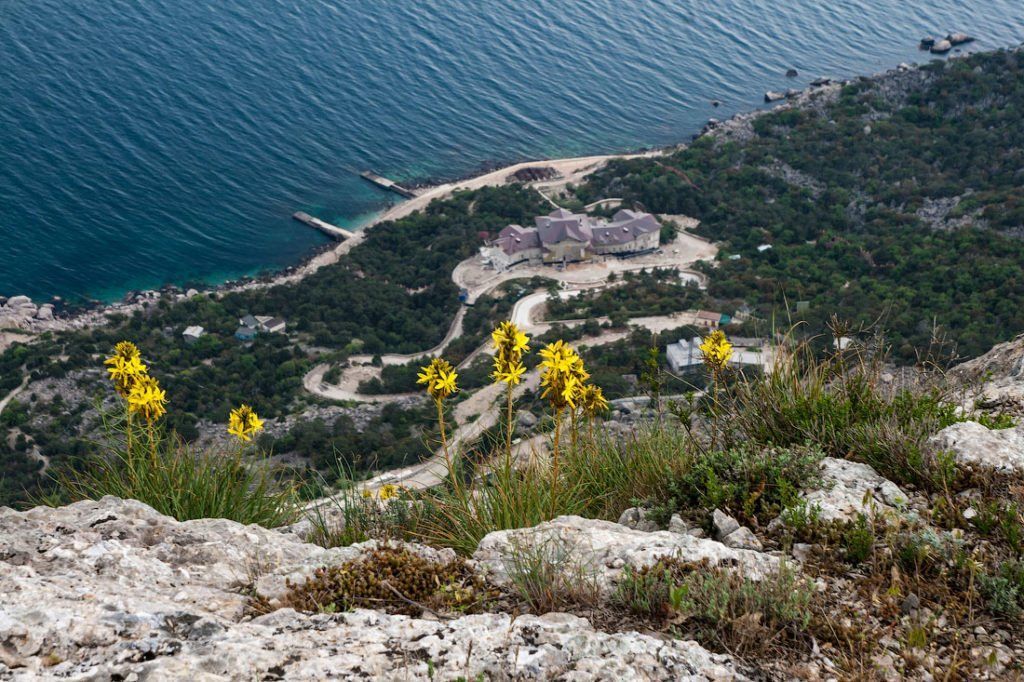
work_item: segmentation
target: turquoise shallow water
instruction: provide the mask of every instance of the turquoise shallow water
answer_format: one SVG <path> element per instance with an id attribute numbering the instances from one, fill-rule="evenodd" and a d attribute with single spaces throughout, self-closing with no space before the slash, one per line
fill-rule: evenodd
<path id="1" fill-rule="evenodd" d="M 960 29 L 980 37 L 971 50 L 1015 45 L 1024 40 L 1024 5 L 1019 0 L 822 2 L 818 0 L 763 1 L 467 0 L 221 0 L 207 4 L 191 0 L 5 0 L 0 12 L 0 294 L 114 298 L 129 290 L 168 282 L 215 281 L 297 262 L 324 238 L 288 217 L 300 208 L 341 225 L 351 225 L 395 200 L 352 175 L 351 168 L 372 168 L 402 180 L 462 176 L 492 162 L 613 151 L 684 141 L 707 120 L 759 105 L 764 90 L 803 86 L 815 76 L 870 73 L 929 56 L 915 49 L 920 36 Z M 800 69 L 797 80 L 783 77 L 789 67 Z"/>

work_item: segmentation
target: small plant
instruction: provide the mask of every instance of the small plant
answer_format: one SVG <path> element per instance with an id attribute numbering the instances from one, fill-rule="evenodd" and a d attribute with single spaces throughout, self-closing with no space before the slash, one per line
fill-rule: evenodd
<path id="1" fill-rule="evenodd" d="M 866 514 L 860 513 L 855 521 L 847 527 L 842 537 L 842 545 L 846 559 L 853 564 L 859 564 L 865 562 L 872 556 L 875 542 L 875 531 Z"/>
<path id="2" fill-rule="evenodd" d="M 582 607 L 591 609 L 598 603 L 599 591 L 595 576 L 586 568 L 578 554 L 577 548 L 554 536 L 543 541 L 529 544 L 514 543 L 510 558 L 505 567 L 517 595 L 528 605 L 532 612 L 539 614 Z"/>
<path id="3" fill-rule="evenodd" d="M 679 612 L 682 622 L 695 628 L 698 641 L 742 654 L 762 651 L 781 636 L 800 637 L 811 622 L 815 590 L 800 577 L 799 571 L 784 563 L 776 572 L 756 582 L 733 571 L 700 565 L 682 575 L 670 592 L 670 605 Z"/>
<path id="4" fill-rule="evenodd" d="M 660 561 L 652 565 L 637 569 L 631 566 L 625 566 L 618 582 L 612 599 L 613 603 L 637 615 L 654 619 L 662 619 L 668 615 L 670 604 L 670 592 L 674 586 L 671 571 Z"/>
<path id="5" fill-rule="evenodd" d="M 465 611 L 477 609 L 493 595 L 481 579 L 461 560 L 442 563 L 431 561 L 404 548 L 381 546 L 341 565 L 319 568 L 300 585 L 289 584 L 289 591 L 282 600 L 282 606 L 305 612 L 340 612 L 355 608 L 385 609 L 389 612 L 419 616 L 426 610 L 452 610 Z M 264 612 L 270 609 L 266 600 L 255 598 L 253 610 Z"/>

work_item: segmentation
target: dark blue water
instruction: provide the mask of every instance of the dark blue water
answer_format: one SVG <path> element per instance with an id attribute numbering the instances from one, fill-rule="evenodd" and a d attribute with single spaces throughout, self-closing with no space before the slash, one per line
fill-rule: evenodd
<path id="1" fill-rule="evenodd" d="M 710 116 L 720 117 L 758 105 L 765 89 L 800 86 L 820 74 L 840 76 L 874 72 L 928 56 L 915 48 L 920 36 L 960 29 L 980 37 L 971 50 L 1014 45 L 1024 40 L 1024 4 L 1017 0 L 867 1 L 763 0 L 651 2 L 636 0 L 215 0 L 0 0 L 0 294 L 112 298 L 130 289 L 191 280 L 215 281 L 297 262 L 324 238 L 288 218 L 300 208 L 342 225 L 353 225 L 394 200 L 355 177 L 349 169 L 373 168 L 398 179 L 461 176 L 489 162 L 623 150 L 686 140 Z M 783 77 L 789 66 L 801 70 L 796 83 Z"/>

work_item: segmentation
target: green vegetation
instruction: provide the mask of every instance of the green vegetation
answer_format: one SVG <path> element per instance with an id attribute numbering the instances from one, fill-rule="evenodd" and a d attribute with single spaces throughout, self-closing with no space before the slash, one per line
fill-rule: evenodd
<path id="1" fill-rule="evenodd" d="M 625 272 L 615 286 L 604 289 L 597 289 L 563 300 L 551 296 L 547 302 L 546 320 L 565 320 L 594 318 L 606 316 L 626 318 L 642 316 L 664 315 L 696 308 L 703 299 L 703 294 L 695 284 L 682 281 L 677 269 L 659 268 L 651 271 Z"/>
<path id="2" fill-rule="evenodd" d="M 741 142 L 707 136 L 666 158 L 614 161 L 576 190 L 584 203 L 612 196 L 639 203 L 652 212 L 688 215 L 702 220 L 699 233 L 723 243 L 721 263 L 709 273 L 709 295 L 725 310 L 747 303 L 764 319 L 806 320 L 808 337 L 823 332 L 832 313 L 861 326 L 884 328 L 899 361 L 909 362 L 937 336 L 954 340 L 961 355 L 974 356 L 1024 330 L 1024 244 L 1018 238 L 1024 224 L 1024 207 L 1019 200 L 1024 182 L 1024 116 L 1024 56 L 1019 52 L 995 52 L 923 66 L 924 87 L 898 85 L 911 77 L 897 74 L 885 86 L 868 79 L 845 87 L 833 103 L 766 114 L 754 120 L 755 137 Z M 945 222 L 928 220 L 932 214 L 947 204 L 952 206 Z M 810 302 L 807 311 L 795 311 L 797 301 Z M 755 248 L 764 242 L 774 247 L 762 253 Z"/>

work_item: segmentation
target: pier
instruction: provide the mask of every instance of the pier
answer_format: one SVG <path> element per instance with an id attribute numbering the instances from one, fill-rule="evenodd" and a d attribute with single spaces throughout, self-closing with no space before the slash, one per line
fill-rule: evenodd
<path id="1" fill-rule="evenodd" d="M 321 220 L 304 212 L 300 211 L 293 214 L 293 219 L 303 223 L 320 231 L 338 241 L 346 240 L 353 237 L 354 233 Z"/>
<path id="2" fill-rule="evenodd" d="M 415 197 L 416 195 L 413 191 L 401 186 L 395 182 L 372 171 L 367 170 L 360 173 L 361 177 L 383 189 L 391 191 L 410 199 Z"/>

